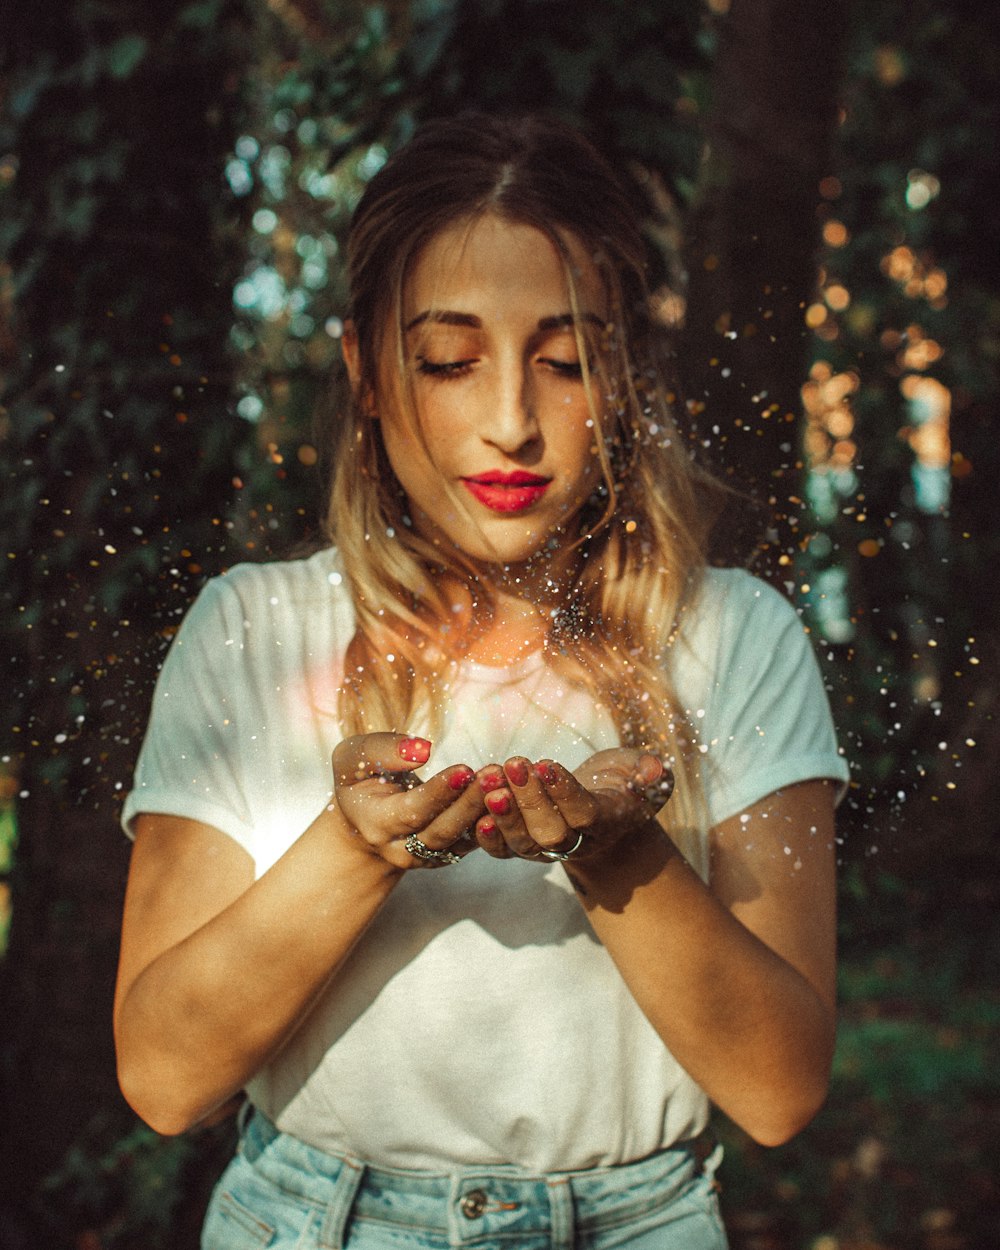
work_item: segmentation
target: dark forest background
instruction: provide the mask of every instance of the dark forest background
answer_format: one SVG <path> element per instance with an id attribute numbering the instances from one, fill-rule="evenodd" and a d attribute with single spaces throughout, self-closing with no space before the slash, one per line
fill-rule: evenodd
<path id="1" fill-rule="evenodd" d="M 552 110 L 583 125 L 625 172 L 659 254 L 655 303 L 676 344 L 678 405 L 693 443 L 756 504 L 729 516 L 718 558 L 749 562 L 799 604 L 816 640 L 854 780 L 841 812 L 842 1024 L 830 1105 L 786 1148 L 762 1151 L 721 1121 L 728 1153 L 723 1200 L 735 1250 L 989 1250 L 1000 1245 L 1000 1085 L 995 1060 L 1000 1040 L 999 619 L 990 586 L 1000 564 L 994 505 L 1000 482 L 1000 38 L 992 4 L 968 0 L 304 0 L 72 0 L 59 6 L 8 0 L 0 13 L 0 490 L 4 575 L 0 588 L 0 864 L 4 954 L 0 966 L 0 1249 L 194 1250 L 201 1208 L 233 1138 L 231 1123 L 175 1139 L 157 1138 L 122 1103 L 115 1084 L 109 1012 L 128 847 L 116 824 L 160 659 L 183 610 L 205 578 L 240 560 L 280 555 L 313 533 L 326 445 L 315 413 L 335 400 L 344 289 L 339 259 L 347 218 L 365 181 L 423 117 L 463 108 Z"/>

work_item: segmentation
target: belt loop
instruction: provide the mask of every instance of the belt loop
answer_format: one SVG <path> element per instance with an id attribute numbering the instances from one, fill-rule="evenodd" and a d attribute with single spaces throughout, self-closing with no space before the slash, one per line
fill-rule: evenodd
<path id="1" fill-rule="evenodd" d="M 237 1111 L 235 1122 L 238 1136 L 242 1137 L 245 1132 L 247 1124 L 254 1112 L 254 1106 L 248 1099 L 244 1098 Z"/>
<path id="2" fill-rule="evenodd" d="M 551 1227 L 551 1250 L 573 1250 L 575 1238 L 574 1213 L 574 1202 L 570 1177 L 563 1176 L 547 1181 Z"/>
<path id="3" fill-rule="evenodd" d="M 343 1250 L 345 1229 L 359 1188 L 365 1174 L 365 1165 L 350 1159 L 343 1158 L 333 1188 L 333 1192 L 320 1228 L 319 1245 L 324 1250 Z"/>

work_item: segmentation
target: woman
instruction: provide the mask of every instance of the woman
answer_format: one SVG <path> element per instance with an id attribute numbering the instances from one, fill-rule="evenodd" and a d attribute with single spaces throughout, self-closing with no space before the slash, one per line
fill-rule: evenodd
<path id="1" fill-rule="evenodd" d="M 251 1108 L 238 1155 L 215 1190 L 204 1246 L 444 1247 L 458 1244 L 690 1250 L 724 1244 L 703 1135 L 711 1098 L 762 1143 L 783 1142 L 809 1120 L 824 1099 L 834 1034 L 833 795 L 845 778 L 816 666 L 795 614 L 773 591 L 740 571 L 707 570 L 704 552 L 717 492 L 682 446 L 655 365 L 639 233 L 616 179 L 580 135 L 554 122 L 466 117 L 429 124 L 373 178 L 355 214 L 350 243 L 351 310 L 342 346 L 354 396 L 337 444 L 327 547 L 306 560 L 237 568 L 205 587 L 165 662 L 125 824 L 134 835 L 115 1023 L 122 1088 L 139 1113 L 161 1132 L 180 1132 L 210 1117 L 245 1088 Z"/>

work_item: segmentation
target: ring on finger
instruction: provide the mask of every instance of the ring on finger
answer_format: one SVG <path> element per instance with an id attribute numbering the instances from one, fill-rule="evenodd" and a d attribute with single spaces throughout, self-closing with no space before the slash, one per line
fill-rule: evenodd
<path id="1" fill-rule="evenodd" d="M 438 850 L 429 847 L 419 839 L 416 834 L 411 834 L 405 839 L 404 848 L 413 856 L 427 863 L 439 866 L 454 864 L 460 862 L 462 857 L 446 849 Z"/>
<path id="2" fill-rule="evenodd" d="M 541 848 L 536 845 L 531 851 L 515 851 L 515 854 L 520 858 L 533 861 L 538 861 L 546 857 Z"/>
<path id="3" fill-rule="evenodd" d="M 578 833 L 575 843 L 565 851 L 561 851 L 541 849 L 540 856 L 546 860 L 563 862 L 568 860 L 574 856 L 579 850 L 584 840 L 584 833 Z"/>

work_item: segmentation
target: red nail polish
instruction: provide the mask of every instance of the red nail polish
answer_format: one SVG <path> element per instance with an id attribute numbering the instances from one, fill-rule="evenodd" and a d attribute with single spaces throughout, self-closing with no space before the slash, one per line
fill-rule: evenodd
<path id="1" fill-rule="evenodd" d="M 485 821 L 479 825 L 478 830 L 480 836 L 489 839 L 497 836 L 497 826 L 491 821 Z"/>
<path id="2" fill-rule="evenodd" d="M 508 763 L 505 767 L 505 772 L 507 777 L 511 783 L 517 786 L 523 786 L 527 783 L 529 776 L 529 772 L 527 764 L 521 760 L 515 760 Z"/>
<path id="3" fill-rule="evenodd" d="M 510 811 L 511 805 L 511 801 L 510 796 L 504 793 L 496 793 L 489 795 L 486 799 L 486 804 L 492 813 L 499 815 L 505 815 Z"/>
<path id="4" fill-rule="evenodd" d="M 555 784 L 558 778 L 554 767 L 549 761 L 544 761 L 536 764 L 534 770 L 539 779 L 546 785 L 551 785 Z"/>
<path id="5" fill-rule="evenodd" d="M 398 753 L 402 759 L 408 762 L 423 764 L 428 761 L 431 750 L 431 741 L 418 737 L 409 737 L 401 739 L 397 747 Z"/>
<path id="6" fill-rule="evenodd" d="M 500 788 L 506 783 L 503 774 L 491 772 L 480 778 L 480 785 L 484 792 L 488 792 Z"/>
<path id="7" fill-rule="evenodd" d="M 464 791 L 472 781 L 475 775 L 471 769 L 465 768 L 450 774 L 447 780 L 449 788 L 455 791 Z"/>

